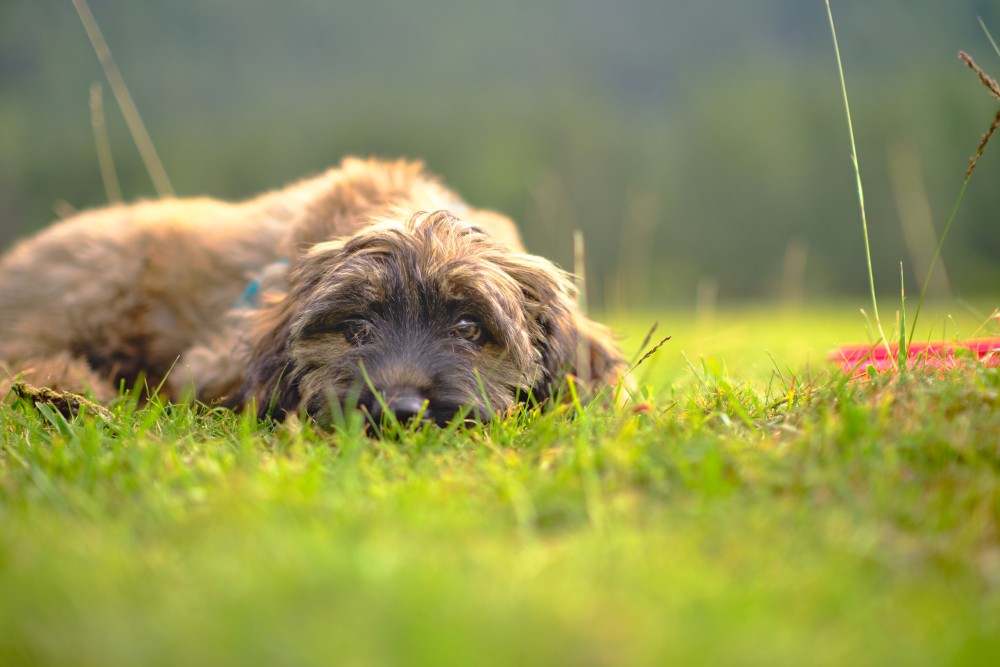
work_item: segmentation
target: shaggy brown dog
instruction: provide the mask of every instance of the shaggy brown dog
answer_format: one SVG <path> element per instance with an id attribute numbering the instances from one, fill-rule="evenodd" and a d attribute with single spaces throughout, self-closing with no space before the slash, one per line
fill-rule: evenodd
<path id="1" fill-rule="evenodd" d="M 569 277 L 546 259 L 524 253 L 512 222 L 497 214 L 470 208 L 414 163 L 349 159 L 322 175 L 243 203 L 231 204 L 208 199 L 171 200 L 112 207 L 80 214 L 18 245 L 0 261 L 0 361 L 32 382 L 70 390 L 88 389 L 104 400 L 142 378 L 172 399 L 190 398 L 236 408 L 255 404 L 260 414 L 282 415 L 301 409 L 323 422 L 333 411 L 355 402 L 377 420 L 386 404 L 403 420 L 419 415 L 443 424 L 463 408 L 483 420 L 525 400 L 545 400 L 568 373 L 614 383 L 624 364 L 607 331 L 579 313 Z"/>

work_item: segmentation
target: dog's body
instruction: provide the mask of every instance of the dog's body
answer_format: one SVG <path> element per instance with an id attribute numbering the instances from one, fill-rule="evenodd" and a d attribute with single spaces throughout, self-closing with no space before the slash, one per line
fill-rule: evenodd
<path id="1" fill-rule="evenodd" d="M 243 203 L 230 204 L 207 199 L 171 200 L 114 207 L 83 213 L 16 246 L 0 262 L 0 361 L 33 382 L 71 390 L 88 389 L 103 399 L 141 378 L 177 400 L 193 389 L 198 400 L 240 407 L 256 402 L 259 411 L 281 414 L 303 408 L 316 417 L 327 418 L 332 404 L 354 399 L 373 413 L 386 404 L 410 417 L 418 412 L 443 423 L 465 405 L 483 419 L 531 396 L 542 400 L 566 372 L 612 382 L 621 369 L 622 359 L 604 329 L 578 313 L 568 278 L 548 261 L 524 253 L 514 225 L 499 214 L 472 209 L 413 163 L 349 159 L 322 175 Z M 587 347 L 585 367 L 579 368 L 579 344 Z"/>

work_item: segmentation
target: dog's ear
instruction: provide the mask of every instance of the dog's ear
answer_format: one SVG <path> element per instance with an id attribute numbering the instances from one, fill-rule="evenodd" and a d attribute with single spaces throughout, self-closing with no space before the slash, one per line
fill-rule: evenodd
<path id="1" fill-rule="evenodd" d="M 244 381 L 236 397 L 236 407 L 246 407 L 254 403 L 259 418 L 271 417 L 280 419 L 297 408 L 300 398 L 297 380 L 289 352 L 289 344 L 291 324 L 295 314 L 294 302 L 288 295 L 254 313 L 251 328 L 252 348 Z"/>
<path id="2" fill-rule="evenodd" d="M 532 385 L 532 394 L 537 401 L 545 400 L 560 387 L 568 373 L 590 385 L 613 384 L 624 370 L 624 361 L 609 331 L 581 313 L 576 302 L 576 291 L 570 276 L 547 260 L 536 256 L 508 252 L 499 262 L 503 270 L 519 284 L 522 294 L 525 320 L 532 345 L 539 359 L 539 366 Z"/>
<path id="3" fill-rule="evenodd" d="M 307 302 L 342 258 L 344 249 L 343 239 L 316 244 L 303 256 L 293 263 L 280 292 L 269 295 L 261 308 L 250 316 L 249 337 L 251 349 L 244 382 L 237 395 L 234 407 L 245 407 L 255 402 L 259 418 L 271 417 L 280 419 L 298 408 L 301 398 L 299 386 L 301 371 L 293 362 L 291 351 L 293 328 Z"/>
<path id="4" fill-rule="evenodd" d="M 559 390 L 568 375 L 573 375 L 587 393 L 616 383 L 624 373 L 625 363 L 609 329 L 582 315 L 575 303 L 567 308 L 544 306 L 537 315 L 541 335 L 536 344 L 542 355 L 542 374 L 536 380 L 532 390 L 537 399 L 542 400 Z"/>
<path id="5" fill-rule="evenodd" d="M 573 366 L 575 375 L 586 381 L 601 385 L 613 385 L 621 378 L 626 369 L 627 365 L 614 338 L 614 334 L 606 327 L 591 320 L 578 311 L 574 311 L 577 345 L 577 361 Z"/>

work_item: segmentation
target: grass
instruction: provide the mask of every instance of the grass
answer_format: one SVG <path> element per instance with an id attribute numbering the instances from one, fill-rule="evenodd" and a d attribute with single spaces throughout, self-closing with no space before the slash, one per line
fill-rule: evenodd
<path id="1" fill-rule="evenodd" d="M 661 329 L 675 336 L 640 373 L 657 394 L 651 413 L 614 412 L 598 406 L 526 413 L 501 423 L 454 434 L 430 428 L 392 441 L 369 441 L 350 425 L 326 435 L 299 421 L 271 427 L 231 413 L 120 401 L 110 422 L 85 416 L 68 421 L 22 404 L 0 409 L 0 664 L 148 665 L 621 664 L 997 664 L 1000 651 L 1000 369 L 972 365 L 944 376 L 915 372 L 856 385 L 834 375 L 809 347 L 825 335 L 858 340 L 860 318 L 841 309 L 781 315 L 764 311 L 720 315 L 708 340 L 695 328 L 667 326 L 689 318 L 667 316 Z M 643 338 L 645 319 L 625 324 L 632 342 Z"/>
<path id="2" fill-rule="evenodd" d="M 575 405 L 530 412 L 467 431 L 411 430 L 395 440 L 372 441 L 352 419 L 330 434 L 295 419 L 277 426 L 223 411 L 120 400 L 108 415 L 72 417 L 22 400 L 0 408 L 0 665 L 417 665 L 830 664 L 998 664 L 1000 650 L 1000 369 L 973 364 L 945 374 L 918 371 L 854 383 L 830 370 L 822 357 L 838 343 L 863 339 L 864 329 L 838 308 L 828 311 L 728 310 L 710 324 L 675 315 L 664 319 L 671 341 L 635 374 L 652 408 L 644 412 Z M 74 0 L 128 120 L 138 115 L 85 2 Z M 830 19 L 851 139 L 875 321 L 881 333 L 862 189 L 844 78 L 831 14 Z M 976 334 L 982 318 L 939 316 L 927 338 Z M 619 323 L 636 346 L 650 317 Z M 150 169 L 162 194 L 171 189 L 160 167 Z M 137 143 L 152 145 L 138 119 Z"/>

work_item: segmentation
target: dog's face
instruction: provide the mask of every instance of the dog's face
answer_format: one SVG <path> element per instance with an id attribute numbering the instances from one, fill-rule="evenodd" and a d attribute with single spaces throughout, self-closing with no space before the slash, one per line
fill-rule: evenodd
<path id="1" fill-rule="evenodd" d="M 580 318 L 575 306 L 571 283 L 563 272 L 543 258 L 512 252 L 486 233 L 443 212 L 413 217 L 409 222 L 377 223 L 351 238 L 314 245 L 291 271 L 289 293 L 260 313 L 255 334 L 257 342 L 240 399 L 244 404 L 254 398 L 261 414 L 280 414 L 302 408 L 320 423 L 329 422 L 335 410 L 356 405 L 377 421 L 387 406 L 402 422 L 417 416 L 443 425 L 458 414 L 481 421 L 530 399 L 544 400 L 576 361 Z M 615 364 L 618 354 L 603 340 L 589 340 L 591 359 L 596 354 L 607 366 Z"/>

